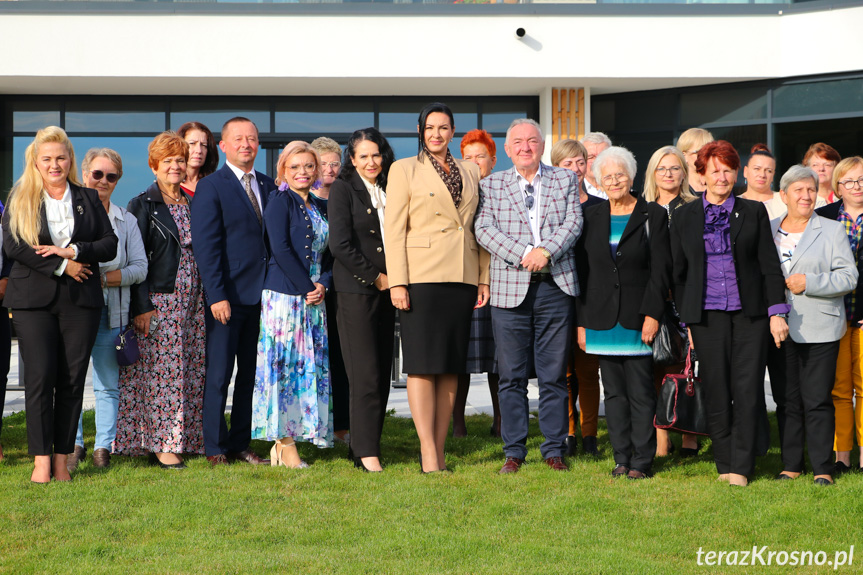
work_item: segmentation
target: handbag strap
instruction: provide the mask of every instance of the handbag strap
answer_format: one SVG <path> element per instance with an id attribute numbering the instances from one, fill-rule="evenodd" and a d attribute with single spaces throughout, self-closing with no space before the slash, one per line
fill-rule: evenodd
<path id="1" fill-rule="evenodd" d="M 687 377 L 687 380 L 690 381 L 693 379 L 692 358 L 692 349 L 690 345 L 687 353 L 684 373 Z"/>

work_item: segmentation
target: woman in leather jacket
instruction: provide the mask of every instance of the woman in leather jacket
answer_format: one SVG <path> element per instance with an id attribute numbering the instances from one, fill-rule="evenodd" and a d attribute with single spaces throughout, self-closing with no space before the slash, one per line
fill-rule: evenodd
<path id="1" fill-rule="evenodd" d="M 139 336 L 140 358 L 138 362 L 121 370 L 120 401 L 115 451 L 131 455 L 151 453 L 151 462 L 165 469 L 183 469 L 182 453 L 203 453 L 202 419 L 203 389 L 205 374 L 205 325 L 203 289 L 191 245 L 189 197 L 181 188 L 189 152 L 187 143 L 174 132 L 163 132 L 149 145 L 149 163 L 157 180 L 144 192 L 132 200 L 127 208 L 137 219 L 149 264 L 147 278 L 132 289 L 130 313 Z"/>

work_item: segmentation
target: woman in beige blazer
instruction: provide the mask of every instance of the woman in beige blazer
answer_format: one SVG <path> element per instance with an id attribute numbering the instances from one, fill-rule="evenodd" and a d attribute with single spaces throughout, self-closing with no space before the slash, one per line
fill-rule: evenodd
<path id="1" fill-rule="evenodd" d="M 409 404 L 421 445 L 421 472 L 445 471 L 444 449 L 457 386 L 457 375 L 465 371 L 472 309 L 486 305 L 489 298 L 489 254 L 477 245 L 474 233 L 474 217 L 479 201 L 479 170 L 475 164 L 456 160 L 447 148 L 454 135 L 453 113 L 446 104 L 434 103 L 426 106 L 420 113 L 418 124 L 419 154 L 396 162 L 389 171 L 384 233 L 386 260 L 392 303 L 400 312 L 404 372 L 408 373 L 407 386 Z"/>

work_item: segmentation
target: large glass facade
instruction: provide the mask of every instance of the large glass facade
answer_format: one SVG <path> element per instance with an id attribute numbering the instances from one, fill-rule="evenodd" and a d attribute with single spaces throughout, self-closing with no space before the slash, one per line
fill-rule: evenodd
<path id="1" fill-rule="evenodd" d="M 763 81 L 738 84 L 596 96 L 592 99 L 591 125 L 594 130 L 607 133 L 614 143 L 628 148 L 633 152 L 642 171 L 652 154 L 659 147 L 675 143 L 678 136 L 686 129 L 697 126 L 710 130 L 715 139 L 726 139 L 733 144 L 745 164 L 754 143 L 766 143 L 777 157 L 776 190 L 781 176 L 790 166 L 801 161 L 804 153 L 812 143 L 821 141 L 830 144 L 844 157 L 863 153 L 863 72 L 837 77 L 798 78 L 779 81 Z M 643 173 L 638 173 L 636 190 L 643 186 Z M 744 185 L 741 169 L 739 185 Z"/>
<path id="2" fill-rule="evenodd" d="M 38 129 L 48 125 L 59 125 L 67 131 L 75 148 L 79 171 L 81 158 L 90 147 L 109 147 L 119 152 L 123 160 L 123 175 L 112 199 L 116 204 L 125 206 L 132 197 L 148 187 L 154 178 L 147 161 L 147 146 L 154 136 L 165 129 L 177 129 L 185 122 L 194 120 L 206 124 L 217 135 L 224 122 L 234 116 L 249 117 L 259 126 L 261 142 L 256 168 L 272 176 L 279 152 L 290 141 L 298 139 L 309 141 L 321 135 L 329 136 L 343 145 L 354 130 L 375 125 L 390 141 L 398 159 L 417 153 L 416 121 L 419 111 L 426 103 L 438 99 L 450 105 L 455 114 L 456 136 L 451 147 L 453 154 L 460 158 L 459 141 L 464 132 L 480 127 L 489 130 L 498 146 L 498 170 L 510 168 L 511 164 L 503 151 L 504 132 L 513 118 L 522 117 L 539 118 L 539 99 L 534 96 L 519 97 L 337 98 L 260 98 L 246 97 L 226 98 L 154 97 L 150 98 L 69 96 L 64 98 L 32 96 L 6 96 L 3 100 L 0 176 L 4 196 L 23 169 L 24 151 Z"/>

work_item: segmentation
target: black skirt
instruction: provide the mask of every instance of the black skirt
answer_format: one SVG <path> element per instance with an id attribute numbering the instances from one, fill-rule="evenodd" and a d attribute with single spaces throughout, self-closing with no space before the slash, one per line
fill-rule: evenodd
<path id="1" fill-rule="evenodd" d="M 456 283 L 411 284 L 408 288 L 411 309 L 407 312 L 399 311 L 401 330 L 403 363 L 402 372 L 413 375 L 465 373 L 466 368 L 472 312 L 477 298 L 477 287 L 470 284 Z"/>

